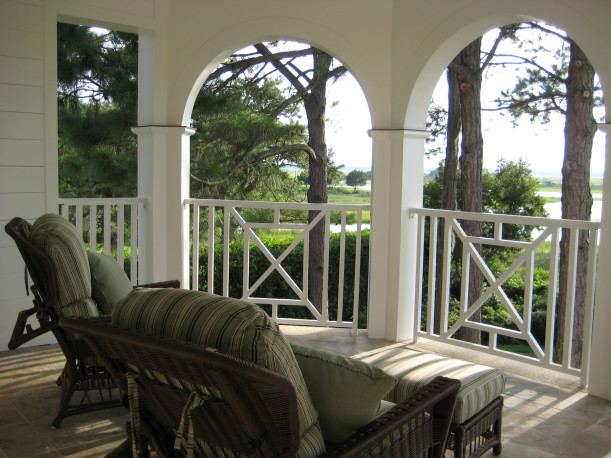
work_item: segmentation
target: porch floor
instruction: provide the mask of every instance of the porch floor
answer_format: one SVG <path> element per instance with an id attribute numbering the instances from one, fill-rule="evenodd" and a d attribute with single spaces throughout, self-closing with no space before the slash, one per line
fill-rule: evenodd
<path id="1" fill-rule="evenodd" d="M 585 457 L 590 458 L 611 456 L 611 402 L 587 395 L 578 385 L 578 381 L 573 377 L 561 376 L 529 366 L 478 354 L 461 348 L 445 346 L 427 340 L 412 346 L 420 349 L 498 367 L 508 372 L 503 423 L 503 457 Z M 63 366 L 64 359 L 58 345 L 27 348 L 0 353 L 0 457 L 90 457 L 103 456 L 123 441 L 126 412 L 123 408 L 108 409 L 65 418 L 60 429 L 51 429 L 50 424 L 58 406 L 60 391 L 54 383 Z M 370 339 L 364 334 L 354 336 L 345 330 L 318 328 L 283 326 L 283 330 L 290 339 L 345 354 L 352 355 L 393 344 L 381 339 Z"/>

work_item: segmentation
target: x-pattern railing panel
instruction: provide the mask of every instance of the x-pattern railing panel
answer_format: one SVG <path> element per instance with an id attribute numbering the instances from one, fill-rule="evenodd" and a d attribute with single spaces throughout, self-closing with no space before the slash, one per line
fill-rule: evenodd
<path id="1" fill-rule="evenodd" d="M 599 223 L 506 215 L 496 215 L 426 209 L 411 209 L 411 214 L 419 218 L 419 269 L 420 287 L 417 292 L 417 304 L 423 304 L 417 310 L 417 332 L 426 337 L 530 362 L 567 373 L 579 374 L 586 383 L 593 301 L 595 271 Z M 556 315 L 559 286 L 558 273 L 561 233 L 564 228 L 570 232 L 568 263 L 566 317 L 564 324 L 564 336 L 572 336 L 576 282 L 578 241 L 581 230 L 587 234 L 588 240 L 587 288 L 582 363 L 578 369 L 570 364 L 573 339 L 563 338 L 562 361 L 554 361 L 554 341 L 558 320 Z M 549 243 L 549 257 L 545 311 L 546 317 L 544 337 L 537 337 L 533 331 L 533 315 L 536 309 L 533 303 L 536 253 Z M 474 315 L 491 300 L 506 312 L 514 329 L 474 320 Z M 517 253 L 502 272 L 495 274 L 484 257 L 480 247 L 508 248 Z M 452 313 L 451 300 L 452 277 L 453 241 L 461 246 L 460 254 L 461 268 L 460 289 L 459 306 Z M 532 241 L 514 240 L 502 237 L 504 224 L 538 227 L 538 232 Z M 505 284 L 514 276 L 523 276 L 523 299 L 520 311 L 506 290 Z M 469 302 L 468 285 L 472 264 L 481 273 L 485 286 L 479 296 Z M 468 235 L 460 221 L 473 220 L 492 225 L 492 237 Z M 459 330 L 465 326 L 488 334 L 488 345 L 474 344 L 459 339 Z M 530 346 L 530 355 L 524 355 L 501 349 L 498 336 L 516 339 Z M 424 279 L 428 282 L 427 288 L 423 291 Z M 450 323 L 451 312 L 456 319 Z M 440 323 L 436 332 L 434 322 Z M 429 274 L 424 278 L 423 274 L 427 269 Z M 442 229 L 443 239 L 438 238 Z M 428 253 L 423 252 L 428 246 Z"/>
<path id="2" fill-rule="evenodd" d="M 357 330 L 360 295 L 362 224 L 363 212 L 371 208 L 367 205 L 316 204 L 189 199 L 184 204 L 192 206 L 192 289 L 198 289 L 200 282 L 199 274 L 200 266 L 199 248 L 201 243 L 202 222 L 206 226 L 207 234 L 204 239 L 208 248 L 222 243 L 221 263 L 217 261 L 215 250 L 208 249 L 206 264 L 207 273 L 206 290 L 215 291 L 215 270 L 222 268 L 222 294 L 230 296 L 230 245 L 235 235 L 239 233 L 243 240 L 242 249 L 241 298 L 260 304 L 268 304 L 271 308 L 271 316 L 281 323 L 350 327 Z M 309 260 L 310 232 L 321 223 L 325 229 L 323 256 L 322 295 L 322 309 L 318 309 L 308 297 L 310 279 L 308 269 Z M 351 306 L 345 302 L 344 285 L 348 260 L 346 252 L 347 212 L 356 212 L 356 244 L 354 254 L 354 284 L 352 310 L 353 319 L 345 320 L 345 306 Z M 335 226 L 335 231 L 340 233 L 338 264 L 337 310 L 335 319 L 329 319 L 330 251 L 331 216 L 338 213 L 340 217 L 340 224 Z M 259 234 L 259 230 L 292 230 L 299 233 L 281 253 L 274 254 Z M 276 272 L 295 297 L 261 297 L 256 292 Z M 294 255 L 300 245 L 303 250 L 300 281 L 283 264 L 289 256 Z M 300 319 L 281 317 L 280 306 L 306 308 L 312 319 Z M 253 249 L 258 250 L 269 265 L 262 272 L 253 277 Z M 296 211 L 313 215 L 310 221 L 292 220 L 286 218 L 283 213 Z M 247 217 L 246 213 L 253 210 L 270 211 L 271 218 L 258 219 L 251 214 Z"/>

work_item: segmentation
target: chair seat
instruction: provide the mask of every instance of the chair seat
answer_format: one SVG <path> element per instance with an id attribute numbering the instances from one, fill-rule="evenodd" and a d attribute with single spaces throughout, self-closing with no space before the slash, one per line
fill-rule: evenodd
<path id="1" fill-rule="evenodd" d="M 458 424 L 462 423 L 476 414 L 505 391 L 505 373 L 500 370 L 477 364 L 410 349 L 403 346 L 399 346 L 375 352 L 371 352 L 355 356 L 356 358 L 379 367 L 398 379 L 396 386 L 389 392 L 385 399 L 392 402 L 397 402 L 411 394 L 436 376 L 442 376 L 460 380 L 461 384 L 454 413 L 453 422 Z"/>

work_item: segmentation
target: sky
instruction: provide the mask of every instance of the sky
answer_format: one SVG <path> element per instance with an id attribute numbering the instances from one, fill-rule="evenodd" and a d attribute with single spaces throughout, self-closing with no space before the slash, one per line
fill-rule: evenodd
<path id="1" fill-rule="evenodd" d="M 494 171 L 500 158 L 515 161 L 522 157 L 529 163 L 533 172 L 560 175 L 564 151 L 564 117 L 560 115 L 552 116 L 552 121 L 547 124 L 532 124 L 525 118 L 520 121 L 517 127 L 513 127 L 509 116 L 503 116 L 498 112 L 482 112 L 482 125 L 484 141 L 484 168 Z M 372 161 L 372 142 L 367 133 L 372 126 L 366 101 L 361 89 L 352 75 L 347 75 L 328 87 L 328 103 L 339 102 L 328 108 L 327 143 L 334 153 L 333 159 L 336 164 L 343 164 L 348 168 L 370 168 Z M 482 97 L 482 107 L 492 107 L 495 105 L 485 100 L 491 100 L 503 89 L 507 89 L 513 86 L 515 79 L 515 73 L 507 69 L 498 69 L 489 73 L 484 81 Z M 591 163 L 591 171 L 593 175 L 604 170 L 605 135 L 600 131 L 595 135 Z M 447 89 L 443 73 L 433 95 L 434 102 L 442 105 L 446 105 Z M 434 169 L 444 157 L 440 156 L 425 159 L 425 169 Z M 597 118 L 602 116 L 603 111 L 599 109 L 594 113 Z"/>

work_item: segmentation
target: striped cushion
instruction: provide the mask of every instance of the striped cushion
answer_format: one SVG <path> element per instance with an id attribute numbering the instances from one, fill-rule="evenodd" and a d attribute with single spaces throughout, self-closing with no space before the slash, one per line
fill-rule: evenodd
<path id="1" fill-rule="evenodd" d="M 49 257 L 56 270 L 57 277 L 58 301 L 56 312 L 60 315 L 99 316 L 99 312 L 95 303 L 92 299 L 91 277 L 87 253 L 82 238 L 78 233 L 74 225 L 64 218 L 56 214 L 47 214 L 38 218 L 33 224 L 29 238 L 30 242 Z"/>
<path id="2" fill-rule="evenodd" d="M 215 348 L 220 351 L 257 364 L 282 374 L 292 381 L 296 389 L 300 423 L 301 441 L 299 457 L 312 457 L 321 455 L 325 449 L 318 421 L 318 414 L 314 408 L 301 373 L 289 344 L 275 322 L 259 307 L 248 302 L 201 292 L 176 289 L 148 289 L 140 288 L 131 292 L 114 307 L 111 321 L 117 326 L 192 343 L 205 347 Z"/>
<path id="3" fill-rule="evenodd" d="M 357 355 L 356 358 L 379 367 L 398 379 L 397 386 L 384 398 L 397 403 L 437 376 L 443 376 L 460 380 L 461 386 L 458 396 L 453 421 L 457 423 L 461 423 L 470 418 L 503 392 L 505 385 L 505 374 L 500 370 L 472 363 L 417 351 L 400 346 L 380 351 Z"/>

